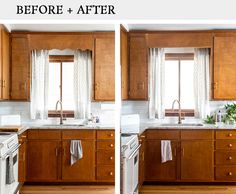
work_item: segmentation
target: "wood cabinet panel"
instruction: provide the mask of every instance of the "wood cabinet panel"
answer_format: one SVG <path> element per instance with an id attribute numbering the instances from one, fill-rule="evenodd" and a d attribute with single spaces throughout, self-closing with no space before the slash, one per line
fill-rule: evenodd
<path id="1" fill-rule="evenodd" d="M 236 150 L 236 140 L 217 140 L 215 143 L 215 147 L 218 151 L 218 149 L 223 150 Z"/>
<path id="2" fill-rule="evenodd" d="M 97 139 L 104 140 L 114 140 L 115 138 L 115 130 L 100 130 L 102 131 L 97 131 Z"/>
<path id="3" fill-rule="evenodd" d="M 236 167 L 232 166 L 217 166 L 215 170 L 215 179 L 218 181 L 236 181 Z"/>
<path id="4" fill-rule="evenodd" d="M 94 66 L 95 64 L 94 71 L 95 71 L 94 78 L 94 100 L 99 101 L 114 101 L 115 97 L 115 44 L 114 37 L 96 37 L 95 40 L 95 45 Z"/>
<path id="5" fill-rule="evenodd" d="M 105 149 L 110 150 L 110 149 L 114 150 L 115 148 L 115 141 L 113 140 L 98 140 L 97 143 L 97 149 Z"/>
<path id="6" fill-rule="evenodd" d="M 2 29 L 1 40 L 0 42 L 2 42 L 2 47 L 1 51 L 2 53 L 2 57 L 0 57 L 2 60 L 2 76 L 1 81 L 2 93 L 1 98 L 5 100 L 9 99 L 10 83 L 10 37 L 8 32 L 6 29 Z"/>
<path id="7" fill-rule="evenodd" d="M 32 129 L 34 130 L 29 130 L 28 133 L 28 139 L 32 140 L 34 139 L 53 140 L 60 140 L 61 138 L 61 131 L 56 129 L 50 129 L 52 130 L 44 129 L 38 130 L 36 129 Z"/>
<path id="8" fill-rule="evenodd" d="M 18 181 L 21 182 L 25 182 L 26 180 L 26 166 L 27 168 L 26 164 L 27 164 L 26 160 L 27 156 L 26 157 L 27 151 L 27 132 L 25 132 L 18 137 L 19 139 L 19 143 L 21 144 L 19 148 L 18 166 Z"/>
<path id="9" fill-rule="evenodd" d="M 142 186 L 145 179 L 145 152 L 146 142 L 145 138 L 146 138 L 145 132 L 143 133 L 139 136 L 139 142 L 141 145 L 139 153 L 139 189 Z"/>
<path id="10" fill-rule="evenodd" d="M 173 154 L 173 159 L 174 160 L 163 163 L 161 163 L 161 141 L 159 140 L 147 140 L 146 144 L 145 155 L 145 180 L 150 181 L 173 181 L 177 180 L 177 157 L 176 153 L 178 148 L 178 142 L 176 141 L 171 141 L 171 144 L 174 155 Z"/>
<path id="11" fill-rule="evenodd" d="M 83 129 L 77 130 L 70 130 L 66 129 L 68 130 L 63 130 L 62 133 L 62 139 L 66 140 L 75 139 L 81 139 L 79 140 L 86 139 L 93 139 L 91 140 L 95 139 L 96 131 L 94 130 L 88 130 L 84 129 L 83 131 Z"/>
<path id="12" fill-rule="evenodd" d="M 29 100 L 30 96 L 30 56 L 28 44 L 28 36 L 26 35 L 20 35 L 14 36 L 14 34 L 11 38 L 11 49 L 12 53 L 11 62 L 11 90 L 10 94 L 12 100 Z"/>
<path id="13" fill-rule="evenodd" d="M 236 139 L 236 131 L 232 130 L 217 130 L 215 133 L 216 139 L 224 139 L 222 140 L 226 139 L 224 140 Z"/>
<path id="14" fill-rule="evenodd" d="M 120 36 L 121 42 L 121 46 L 120 50 L 121 54 L 121 78 L 122 98 L 123 100 L 127 100 L 128 98 L 128 90 L 129 92 L 128 84 L 129 86 L 128 81 L 129 81 L 128 78 L 129 78 L 128 75 L 129 70 L 128 65 L 128 34 L 126 30 L 121 25 L 121 29 L 120 33 L 121 37 Z"/>
<path id="15" fill-rule="evenodd" d="M 204 140 L 213 140 L 214 138 L 214 131 L 212 130 L 206 130 L 200 129 L 202 130 L 181 130 L 181 140 L 186 140 L 190 139 L 197 140 L 197 139 Z"/>
<path id="16" fill-rule="evenodd" d="M 114 165 L 115 163 L 115 154 L 114 150 L 97 150 L 97 165 Z"/>
<path id="17" fill-rule="evenodd" d="M 214 61 L 213 80 L 214 84 L 213 93 L 213 98 L 217 100 L 221 99 L 222 100 L 231 100 L 236 99 L 236 78 L 235 74 L 236 68 L 236 54 L 235 56 L 236 48 L 236 36 L 215 36 L 214 39 Z"/>
<path id="18" fill-rule="evenodd" d="M 190 140 L 189 140 L 182 140 L 181 143 L 181 180 L 210 181 L 212 181 L 214 178 L 214 147 L 213 141 Z"/>
<path id="19" fill-rule="evenodd" d="M 97 179 L 98 181 L 102 181 L 103 183 L 103 181 L 114 182 L 115 176 L 115 170 L 114 166 L 100 166 L 98 167 L 97 168 Z"/>
<path id="20" fill-rule="evenodd" d="M 60 145 L 60 141 L 37 140 L 36 140 L 32 140 L 34 141 L 28 141 L 27 152 L 27 181 L 34 182 L 34 181 L 39 182 L 44 181 L 42 182 L 51 181 L 57 181 L 58 179 L 58 173 L 60 153 L 59 151 Z"/>
<path id="21" fill-rule="evenodd" d="M 218 165 L 236 165 L 236 151 L 216 151 L 215 156 L 215 164 Z"/>
<path id="22" fill-rule="evenodd" d="M 129 99 L 138 100 L 148 100 L 148 58 L 147 60 L 148 54 L 148 50 L 146 44 L 146 40 L 145 35 L 134 35 L 129 37 L 129 52 L 130 56 L 129 61 L 129 90 Z"/>
<path id="23" fill-rule="evenodd" d="M 166 130 L 162 129 L 158 130 L 151 129 L 146 132 L 147 139 L 155 139 L 166 140 L 164 139 L 169 140 L 176 140 L 180 139 L 180 130 L 176 129 L 171 130 L 171 129 Z"/>
<path id="24" fill-rule="evenodd" d="M 63 141 L 63 147 L 62 166 L 62 180 L 65 181 L 81 181 L 88 182 L 95 181 L 95 141 L 93 140 L 82 140 L 83 157 L 74 164 L 71 167 L 70 160 L 70 141 Z"/>

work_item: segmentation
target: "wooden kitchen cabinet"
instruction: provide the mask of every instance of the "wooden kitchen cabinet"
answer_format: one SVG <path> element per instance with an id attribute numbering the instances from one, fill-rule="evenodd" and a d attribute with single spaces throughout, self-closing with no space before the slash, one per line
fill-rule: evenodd
<path id="1" fill-rule="evenodd" d="M 50 130 L 44 129 L 42 130 L 38 129 L 28 130 L 27 154 L 27 181 L 30 182 L 53 182 L 58 181 L 60 176 L 60 172 L 59 167 L 60 169 L 61 154 L 60 156 L 61 141 L 60 136 L 57 135 L 60 134 L 60 130 Z"/>
<path id="2" fill-rule="evenodd" d="M 145 132 L 140 135 L 139 136 L 139 142 L 141 146 L 140 148 L 139 155 L 139 189 L 142 186 L 145 179 L 145 150 L 146 142 L 145 138 L 146 140 Z"/>
<path id="3" fill-rule="evenodd" d="M 0 25 L 0 99 L 4 100 L 8 100 L 9 98 L 9 92 L 10 80 L 9 76 L 10 68 L 10 37 L 9 33 L 6 29 L 5 27 Z"/>
<path id="4" fill-rule="evenodd" d="M 28 39 L 28 35 L 26 34 L 19 34 L 15 33 L 17 34 L 12 34 L 11 39 L 11 83 L 10 96 L 12 100 L 20 100 L 25 101 L 29 100 L 30 96 L 30 56 Z"/>
<path id="5" fill-rule="evenodd" d="M 216 100 L 235 100 L 236 98 L 236 78 L 235 74 L 236 68 L 236 54 L 235 56 L 236 48 L 236 36 L 234 35 L 228 36 L 224 36 L 216 35 L 214 38 L 214 58 L 213 79 L 213 98 Z"/>
<path id="6" fill-rule="evenodd" d="M 129 71 L 129 99 L 136 100 L 148 100 L 148 49 L 146 45 L 146 41 L 145 34 L 130 34 L 129 41 Z"/>
<path id="7" fill-rule="evenodd" d="M 18 165 L 18 181 L 21 182 L 25 182 L 26 180 L 26 174 L 27 160 L 26 162 L 27 156 L 26 157 L 27 151 L 27 132 L 22 133 L 24 134 L 19 135 L 19 143 L 21 144 L 19 148 L 19 152 Z"/>
<path id="8" fill-rule="evenodd" d="M 177 180 L 178 176 L 178 154 L 177 154 L 179 142 L 179 130 L 165 130 L 159 129 L 161 130 L 148 130 L 146 133 L 147 138 L 146 142 L 145 153 L 145 180 L 148 181 L 173 181 Z M 162 140 L 171 140 L 171 145 L 173 153 L 173 159 L 172 161 L 168 161 L 164 163 L 161 162 L 161 142 L 162 138 L 164 139 Z M 162 137 L 162 135 L 166 136 Z M 178 135 L 173 135 L 176 134 Z"/>
<path id="9" fill-rule="evenodd" d="M 74 182 L 75 181 L 90 182 L 95 181 L 95 138 L 96 138 L 95 134 L 95 130 L 63 130 L 62 133 L 62 180 L 65 181 L 70 181 Z M 71 157 L 70 152 L 70 144 L 71 140 L 81 140 L 82 145 L 83 155 L 82 159 L 78 160 L 75 164 L 71 166 L 70 162 Z"/>
<path id="10" fill-rule="evenodd" d="M 110 34 L 98 36 L 97 34 L 95 38 L 95 42 L 94 63 L 94 72 L 95 70 L 94 77 L 94 100 L 97 101 L 114 101 L 115 97 L 115 44 L 114 33 L 108 33 Z"/>
<path id="11" fill-rule="evenodd" d="M 124 27 L 122 26 L 121 25 L 120 35 L 120 39 L 121 45 L 120 49 L 121 55 L 121 86 L 122 100 L 127 100 L 128 98 L 128 93 L 129 89 L 128 85 L 129 82 L 128 77 L 129 79 L 128 72 L 128 38 L 128 33 Z"/>

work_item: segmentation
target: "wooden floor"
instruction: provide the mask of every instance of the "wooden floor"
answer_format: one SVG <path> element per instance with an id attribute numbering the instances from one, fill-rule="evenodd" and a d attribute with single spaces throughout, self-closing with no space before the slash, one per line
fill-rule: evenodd
<path id="1" fill-rule="evenodd" d="M 205 186 L 143 186 L 140 191 L 139 194 L 236 194 L 236 185 L 234 186 L 207 186 L 203 185 Z"/>
<path id="2" fill-rule="evenodd" d="M 115 192 L 114 186 L 23 186 L 20 192 L 20 194 L 114 194 Z"/>

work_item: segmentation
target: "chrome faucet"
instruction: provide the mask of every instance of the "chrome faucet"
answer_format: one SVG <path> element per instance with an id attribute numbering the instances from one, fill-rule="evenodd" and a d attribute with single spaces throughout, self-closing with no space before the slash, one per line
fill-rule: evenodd
<path id="1" fill-rule="evenodd" d="M 63 123 L 63 114 L 62 101 L 58 100 L 56 103 L 56 112 L 58 108 L 58 104 L 60 104 L 60 125 L 64 124 Z"/>
<path id="2" fill-rule="evenodd" d="M 179 104 L 178 113 L 179 117 L 178 115 L 178 124 L 182 124 L 182 119 L 185 119 L 181 117 L 181 104 L 179 100 L 174 100 L 172 104 L 172 110 L 174 110 L 175 101 L 176 102 Z"/>

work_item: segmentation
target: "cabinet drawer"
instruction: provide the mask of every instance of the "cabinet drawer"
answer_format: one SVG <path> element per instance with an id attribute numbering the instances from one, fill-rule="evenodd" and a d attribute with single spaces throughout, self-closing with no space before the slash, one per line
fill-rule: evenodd
<path id="1" fill-rule="evenodd" d="M 60 130 L 52 129 L 54 130 L 40 129 L 33 129 L 28 131 L 28 139 L 39 139 L 50 140 L 57 139 L 55 140 L 61 139 L 61 134 Z"/>
<path id="2" fill-rule="evenodd" d="M 236 167 L 227 167 L 224 166 L 220 167 L 216 167 L 215 174 L 216 178 L 215 176 L 216 180 L 227 181 L 235 181 L 236 179 Z"/>
<path id="3" fill-rule="evenodd" d="M 98 150 L 97 153 L 97 164 L 100 165 L 113 165 L 115 162 L 115 155 L 114 150 Z"/>
<path id="4" fill-rule="evenodd" d="M 212 130 L 204 130 L 200 129 L 202 130 L 182 130 L 181 133 L 181 141 L 182 139 L 185 140 L 192 140 L 190 139 L 197 140 L 199 139 L 204 140 L 210 140 L 214 138 L 214 131 Z"/>
<path id="5" fill-rule="evenodd" d="M 231 150 L 236 150 L 236 140 L 217 140 L 216 143 L 216 149 L 220 149 Z"/>
<path id="6" fill-rule="evenodd" d="M 97 169 L 97 180 L 101 180 L 99 181 L 103 180 L 106 181 L 106 180 L 110 181 L 114 181 L 115 175 L 115 170 L 114 166 L 98 166 Z"/>
<path id="7" fill-rule="evenodd" d="M 234 130 L 223 130 L 219 131 L 216 131 L 216 139 L 236 139 L 236 131 Z"/>
<path id="8" fill-rule="evenodd" d="M 153 139 L 168 140 L 179 139 L 179 137 L 180 131 L 178 129 L 172 130 L 167 130 L 163 129 L 159 130 L 155 130 L 149 129 L 151 130 L 148 130 L 146 134 L 148 140 L 149 139 Z"/>
<path id="9" fill-rule="evenodd" d="M 97 141 L 97 149 L 114 149 L 115 147 L 115 141 L 113 140 L 108 140 L 102 141 L 104 140 L 101 140 Z"/>
<path id="10" fill-rule="evenodd" d="M 115 131 L 113 130 L 99 130 L 101 131 L 97 131 L 97 139 L 111 140 L 110 139 L 112 140 L 115 139 Z"/>
<path id="11" fill-rule="evenodd" d="M 95 139 L 95 130 L 85 130 L 81 129 L 83 130 L 77 129 L 79 130 L 63 130 L 62 133 L 62 139 L 80 139 L 78 140 L 85 139 Z"/>
<path id="12" fill-rule="evenodd" d="M 224 151 L 216 151 L 215 155 L 215 159 L 216 165 L 225 165 L 236 164 L 236 152 Z"/>

